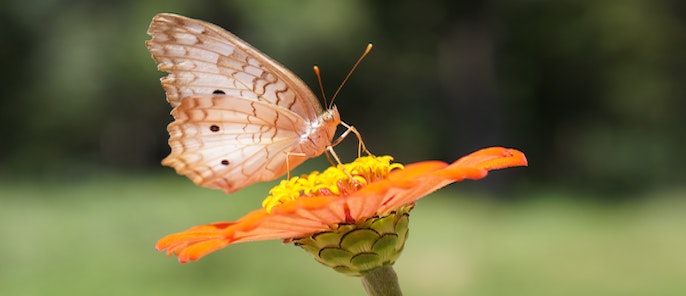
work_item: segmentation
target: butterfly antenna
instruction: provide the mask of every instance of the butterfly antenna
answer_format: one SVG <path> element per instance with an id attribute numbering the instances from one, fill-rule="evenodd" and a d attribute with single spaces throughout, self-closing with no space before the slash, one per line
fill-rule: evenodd
<path id="1" fill-rule="evenodd" d="M 333 105 L 333 103 L 338 94 L 341 90 L 343 86 L 347 81 L 358 66 L 364 58 L 368 55 L 372 48 L 372 44 L 370 43 L 369 43 L 366 48 L 362 55 L 359 58 L 353 66 L 332 97 L 329 106 L 330 109 Z M 321 83 L 320 81 L 320 85 L 321 87 Z"/>
<path id="2" fill-rule="evenodd" d="M 328 106 L 327 99 L 326 95 L 324 90 L 322 81 L 319 68 L 317 65 L 314 65 L 313 68 L 314 71 L 318 81 L 319 86 L 324 103 L 324 106 Z"/>

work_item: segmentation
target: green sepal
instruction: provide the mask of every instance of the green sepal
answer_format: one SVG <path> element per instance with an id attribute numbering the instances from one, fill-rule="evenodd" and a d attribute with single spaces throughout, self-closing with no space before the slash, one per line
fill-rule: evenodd
<path id="1" fill-rule="evenodd" d="M 372 217 L 354 224 L 340 224 L 330 231 L 318 233 L 311 236 L 292 240 L 296 245 L 301 247 L 319 262 L 341 273 L 352 276 L 362 276 L 367 272 L 379 267 L 393 265 L 402 252 L 408 232 L 409 214 L 414 205 L 407 205 L 383 217 Z"/>

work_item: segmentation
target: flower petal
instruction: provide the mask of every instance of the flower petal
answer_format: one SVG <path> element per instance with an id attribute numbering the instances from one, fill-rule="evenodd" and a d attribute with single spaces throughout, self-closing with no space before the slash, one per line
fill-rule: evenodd
<path id="1" fill-rule="evenodd" d="M 216 250 L 238 242 L 242 242 L 262 240 L 296 238 L 327 230 L 332 226 L 345 220 L 345 213 L 332 211 L 336 208 L 329 207 L 331 197 L 313 197 L 293 201 L 283 205 L 274 207 L 269 214 L 264 208 L 252 212 L 235 222 L 222 222 L 194 227 L 185 231 L 167 236 L 159 240 L 156 246 L 158 250 L 166 250 L 168 255 L 177 255 L 181 263 L 196 260 Z"/>
<path id="2" fill-rule="evenodd" d="M 491 147 L 480 150 L 461 158 L 449 165 L 443 166 L 436 162 L 424 162 L 416 164 L 406 165 L 405 170 L 392 172 L 386 180 L 373 184 L 362 189 L 347 200 L 349 209 L 360 208 L 359 204 L 380 204 L 376 209 L 378 215 L 384 215 L 404 205 L 409 204 L 451 183 L 467 179 L 477 180 L 486 176 L 489 170 L 492 170 L 515 166 L 527 166 L 527 161 L 523 153 L 517 150 L 500 147 Z M 359 219 L 366 216 L 370 209 L 351 214 L 354 219 Z M 409 181 L 413 183 L 410 187 L 406 185 Z M 378 200 L 376 203 L 368 199 Z M 415 165 L 420 166 L 414 169 Z"/>
<path id="3" fill-rule="evenodd" d="M 472 167 L 481 168 L 487 170 L 493 170 L 516 166 L 527 166 L 528 162 L 524 154 L 518 150 L 499 147 L 491 147 L 489 148 L 485 148 L 470 154 L 457 160 L 457 161 L 450 165 L 450 167 Z"/>

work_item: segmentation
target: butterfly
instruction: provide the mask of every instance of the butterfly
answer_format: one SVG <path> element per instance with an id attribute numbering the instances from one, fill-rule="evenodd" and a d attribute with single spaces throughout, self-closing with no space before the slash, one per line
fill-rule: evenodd
<path id="1" fill-rule="evenodd" d="M 174 14 L 163 13 L 154 16 L 147 32 L 152 38 L 145 43 L 158 65 L 158 70 L 168 72 L 161 80 L 168 101 L 174 109 L 170 112 L 175 120 L 168 125 L 170 154 L 162 161 L 163 165 L 173 167 L 178 174 L 185 175 L 198 185 L 231 193 L 258 182 L 275 180 L 306 160 L 320 155 L 332 147 L 334 136 L 339 123 L 349 128 L 339 139 L 351 132 L 355 133 L 362 144 L 359 134 L 353 127 L 341 122 L 339 112 L 334 104 L 324 109 L 314 94 L 301 79 L 282 65 L 229 32 L 214 24 Z"/>

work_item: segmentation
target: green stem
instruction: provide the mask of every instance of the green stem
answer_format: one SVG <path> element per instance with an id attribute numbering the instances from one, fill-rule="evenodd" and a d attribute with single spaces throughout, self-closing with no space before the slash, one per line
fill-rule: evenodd
<path id="1" fill-rule="evenodd" d="M 367 272 L 361 279 L 368 296 L 400 296 L 402 295 L 397 276 L 391 265 L 387 266 L 383 266 Z"/>

